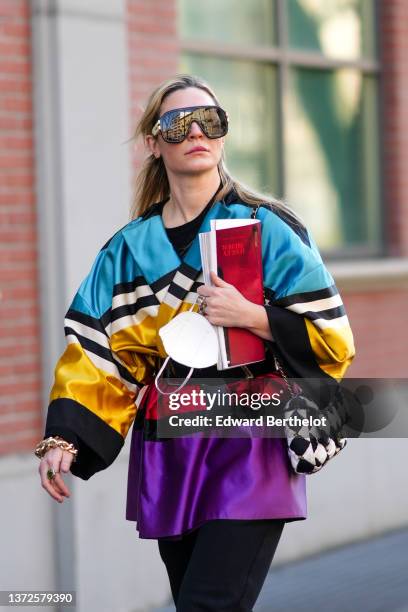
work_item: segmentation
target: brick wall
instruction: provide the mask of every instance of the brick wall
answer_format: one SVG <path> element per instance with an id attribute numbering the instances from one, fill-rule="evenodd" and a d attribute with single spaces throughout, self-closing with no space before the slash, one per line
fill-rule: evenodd
<path id="1" fill-rule="evenodd" d="M 408 2 L 404 0 L 381 0 L 379 16 L 381 25 L 380 38 L 380 49 L 382 61 L 383 99 L 383 114 L 382 118 L 383 130 L 383 161 L 385 184 L 385 197 L 389 213 L 388 218 L 389 222 L 388 227 L 390 254 L 408 257 L 408 173 L 406 169 L 408 158 Z"/>
<path id="2" fill-rule="evenodd" d="M 176 0 L 156 0 L 152 3 L 145 0 L 128 0 L 127 5 L 130 96 L 131 126 L 135 126 L 144 106 L 145 101 L 151 92 L 160 82 L 176 73 L 178 66 L 178 52 Z M 139 145 L 133 155 L 135 173 L 143 157 L 143 147 Z"/>
<path id="3" fill-rule="evenodd" d="M 408 291 L 395 289 L 383 291 L 376 291 L 343 293 L 343 298 L 353 332 L 357 351 L 356 357 L 347 374 L 352 377 L 383 378 L 407 378 L 408 350 L 408 334 L 406 308 L 408 297 Z"/>
<path id="4" fill-rule="evenodd" d="M 388 246 L 388 255 L 396 257 L 408 257 L 408 173 L 406 167 L 408 160 L 408 2 L 404 0 L 380 0 L 379 5 L 379 36 L 381 65 L 382 145 L 381 150 L 383 174 L 385 217 Z M 381 290 L 380 283 L 377 291 L 352 293 L 344 297 L 356 341 L 357 356 L 349 371 L 351 376 L 394 378 L 407 377 L 408 351 L 408 318 L 407 313 L 408 293 L 405 282 L 405 289 Z"/>
<path id="5" fill-rule="evenodd" d="M 0 454 L 31 449 L 41 436 L 40 375 L 39 317 L 37 273 L 36 222 L 34 184 L 31 65 L 29 8 L 27 0 L 0 0 L 0 259 L 0 435 Z"/>

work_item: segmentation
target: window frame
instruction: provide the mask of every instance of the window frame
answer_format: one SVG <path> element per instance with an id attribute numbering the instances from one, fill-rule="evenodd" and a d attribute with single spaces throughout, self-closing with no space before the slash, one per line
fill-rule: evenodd
<path id="1" fill-rule="evenodd" d="M 378 220 L 380 225 L 378 229 L 379 241 L 378 245 L 361 244 L 328 251 L 321 249 L 322 254 L 330 260 L 385 256 L 387 249 L 385 229 L 384 198 L 384 183 L 382 176 L 384 166 L 382 153 L 383 134 L 381 117 L 383 117 L 383 100 L 381 84 L 381 64 L 379 58 L 380 40 L 379 21 L 379 0 L 373 0 L 374 42 L 374 58 L 342 59 L 330 58 L 317 51 L 295 49 L 289 46 L 289 33 L 287 9 L 285 5 L 287 0 L 274 0 L 276 31 L 276 46 L 249 46 L 215 41 L 197 40 L 180 37 L 179 44 L 180 53 L 185 53 L 209 56 L 222 59 L 236 59 L 271 64 L 275 67 L 277 76 L 277 130 L 278 140 L 277 145 L 279 165 L 278 170 L 280 197 L 286 198 L 286 173 L 284 149 L 284 110 L 283 101 L 288 93 L 290 72 L 294 68 L 310 68 L 320 70 L 335 70 L 341 68 L 350 68 L 360 72 L 362 77 L 369 76 L 376 78 L 378 95 L 377 114 L 377 123 L 379 148 L 378 155 L 379 181 L 378 188 L 379 203 Z"/>

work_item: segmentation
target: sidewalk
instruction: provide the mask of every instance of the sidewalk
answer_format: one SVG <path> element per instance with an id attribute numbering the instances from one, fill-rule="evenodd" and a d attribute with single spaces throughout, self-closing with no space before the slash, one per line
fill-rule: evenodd
<path id="1" fill-rule="evenodd" d="M 350 545 L 297 562 L 284 565 L 270 571 L 253 612 L 312 612 L 330 609 L 330 612 L 408 612 L 408 529 L 403 529 L 363 542 Z M 152 610 L 152 612 L 175 612 L 175 607 L 168 607 Z"/>

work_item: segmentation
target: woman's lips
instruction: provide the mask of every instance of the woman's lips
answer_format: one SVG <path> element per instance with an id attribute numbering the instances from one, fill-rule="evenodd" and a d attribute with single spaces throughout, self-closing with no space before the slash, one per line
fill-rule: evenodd
<path id="1" fill-rule="evenodd" d="M 208 150 L 202 147 L 197 147 L 187 152 L 186 154 L 190 154 L 200 152 L 208 152 Z"/>

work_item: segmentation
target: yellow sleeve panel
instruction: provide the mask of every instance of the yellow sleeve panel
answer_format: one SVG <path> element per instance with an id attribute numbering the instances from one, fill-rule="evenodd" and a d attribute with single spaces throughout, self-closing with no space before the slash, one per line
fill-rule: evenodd
<path id="1" fill-rule="evenodd" d="M 350 326 L 344 326 L 337 328 L 333 328 L 327 327 L 323 329 L 317 328 L 311 320 L 305 318 L 306 327 L 312 349 L 314 353 L 319 366 L 325 373 L 340 381 L 356 355 L 353 335 Z"/>

